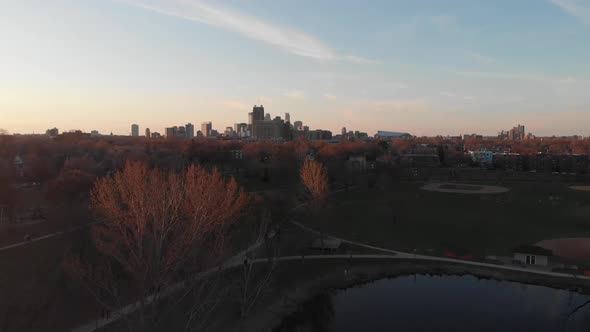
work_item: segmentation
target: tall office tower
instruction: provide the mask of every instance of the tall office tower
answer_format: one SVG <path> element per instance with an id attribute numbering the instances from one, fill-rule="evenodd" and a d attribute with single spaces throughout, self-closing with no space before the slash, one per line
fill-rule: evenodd
<path id="1" fill-rule="evenodd" d="M 179 138 L 183 139 L 186 138 L 186 128 L 183 126 L 179 126 L 177 130 L 176 137 Z"/>
<path id="2" fill-rule="evenodd" d="M 177 134 L 178 127 L 174 126 L 176 127 L 173 127 L 165 128 L 165 134 L 167 139 L 171 139 L 176 138 Z"/>
<path id="3" fill-rule="evenodd" d="M 347 132 L 347 131 L 346 127 L 342 127 L 342 128 L 341 132 L 342 136 L 346 136 Z"/>
<path id="4" fill-rule="evenodd" d="M 191 123 L 189 123 L 185 125 L 186 137 L 186 138 L 190 139 L 194 138 L 195 134 L 194 129 L 194 125 Z"/>
<path id="5" fill-rule="evenodd" d="M 208 137 L 211 136 L 212 128 L 212 123 L 210 122 L 203 122 L 201 126 L 201 130 L 202 134 L 204 137 Z"/>
<path id="6" fill-rule="evenodd" d="M 139 125 L 135 124 L 132 124 L 131 127 L 131 136 L 136 137 L 140 136 L 139 135 Z"/>
<path id="7" fill-rule="evenodd" d="M 285 122 L 290 123 L 290 113 L 285 113 Z"/>
<path id="8" fill-rule="evenodd" d="M 151 133 L 150 128 L 146 128 L 145 131 L 145 137 L 149 139 L 150 137 L 151 139 Z"/>
<path id="9" fill-rule="evenodd" d="M 264 110 L 264 109 L 263 105 L 258 106 L 254 105 L 252 113 L 252 124 L 257 121 L 261 121 L 265 119 Z"/>
<path id="10" fill-rule="evenodd" d="M 266 113 L 268 114 L 265 114 L 264 119 L 264 121 L 270 121 L 271 119 L 271 117 L 270 113 Z"/>
<path id="11" fill-rule="evenodd" d="M 298 131 L 302 131 L 303 129 L 303 125 L 302 121 L 295 121 L 294 124 L 294 129 Z"/>

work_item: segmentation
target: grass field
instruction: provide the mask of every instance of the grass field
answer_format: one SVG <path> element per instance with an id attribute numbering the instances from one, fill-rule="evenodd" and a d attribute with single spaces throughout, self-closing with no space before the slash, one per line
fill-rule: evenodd
<path id="1" fill-rule="evenodd" d="M 330 205 L 316 220 L 306 220 L 308 224 L 324 229 L 329 233 L 350 239 L 401 250 L 429 250 L 440 251 L 446 249 L 467 251 L 473 254 L 506 253 L 518 245 L 534 243 L 540 240 L 557 238 L 590 236 L 590 193 L 571 190 L 565 183 L 512 182 L 504 180 L 501 185 L 510 189 L 507 193 L 488 195 L 461 194 L 424 191 L 419 189 L 425 183 L 411 181 L 394 183 L 390 189 L 357 189 L 335 194 Z M 461 183 L 477 185 L 483 183 L 460 181 Z"/>

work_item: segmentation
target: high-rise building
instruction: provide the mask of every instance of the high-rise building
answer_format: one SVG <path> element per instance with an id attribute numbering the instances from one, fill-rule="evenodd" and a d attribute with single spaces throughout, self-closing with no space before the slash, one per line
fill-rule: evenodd
<path id="1" fill-rule="evenodd" d="M 290 113 L 285 113 L 285 121 L 286 123 L 290 123 Z"/>
<path id="2" fill-rule="evenodd" d="M 131 136 L 136 137 L 140 136 L 139 135 L 139 125 L 135 124 L 132 124 L 131 127 Z"/>
<path id="3" fill-rule="evenodd" d="M 178 127 L 174 126 L 176 127 L 173 127 L 165 128 L 165 134 L 166 138 L 171 139 L 176 138 L 177 134 Z"/>
<path id="4" fill-rule="evenodd" d="M 264 110 L 264 109 L 263 105 L 258 106 L 254 105 L 252 113 L 252 124 L 257 121 L 261 121 L 265 119 Z"/>
<path id="5" fill-rule="evenodd" d="M 346 136 L 347 135 L 347 131 L 346 127 L 342 127 L 342 128 L 341 132 L 342 136 Z"/>
<path id="6" fill-rule="evenodd" d="M 203 122 L 201 126 L 201 131 L 203 135 L 203 136 L 207 137 L 211 136 L 212 128 L 212 123 L 210 122 Z"/>
<path id="7" fill-rule="evenodd" d="M 295 121 L 293 125 L 294 125 L 294 129 L 298 131 L 303 131 L 303 125 L 302 121 Z"/>
<path id="8" fill-rule="evenodd" d="M 284 121 L 279 117 L 275 117 L 275 119 L 271 120 L 256 121 L 253 126 L 252 138 L 260 139 L 281 140 L 286 139 L 286 125 Z"/>
<path id="9" fill-rule="evenodd" d="M 270 121 L 271 119 L 271 115 L 272 114 L 269 113 L 265 114 L 264 119 L 266 121 Z"/>
<path id="10" fill-rule="evenodd" d="M 194 129 L 194 125 L 191 123 L 189 123 L 185 125 L 186 134 L 186 138 L 190 139 L 194 138 L 195 134 Z"/>
<path id="11" fill-rule="evenodd" d="M 151 139 L 151 133 L 150 128 L 146 128 L 145 131 L 145 137 L 149 139 L 150 137 Z"/>
<path id="12" fill-rule="evenodd" d="M 235 123 L 234 126 L 235 135 L 240 138 L 247 137 L 249 136 L 248 131 L 248 124 L 244 123 Z"/>
<path id="13" fill-rule="evenodd" d="M 59 130 L 56 128 L 51 128 L 53 129 L 49 129 L 46 131 L 46 135 L 51 137 L 55 137 L 59 135 Z"/>
<path id="14" fill-rule="evenodd" d="M 179 126 L 177 130 L 176 137 L 182 139 L 186 138 L 186 128 L 183 126 Z"/>

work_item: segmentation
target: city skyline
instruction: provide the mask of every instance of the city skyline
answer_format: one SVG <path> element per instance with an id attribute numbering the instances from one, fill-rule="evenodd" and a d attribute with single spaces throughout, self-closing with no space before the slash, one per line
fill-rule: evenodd
<path id="1" fill-rule="evenodd" d="M 337 133 L 344 126 L 371 133 L 381 130 L 403 131 L 427 136 L 473 133 L 496 135 L 499 128 L 526 122 L 527 130 L 541 136 L 590 135 L 587 125 L 590 121 L 590 37 L 590 5 L 574 0 L 497 1 L 493 4 L 461 0 L 444 2 L 426 1 L 419 4 L 396 1 L 374 1 L 368 4 L 348 1 L 327 1 L 320 4 L 310 1 L 277 3 L 265 2 L 162 1 L 152 0 L 87 1 L 82 4 L 58 0 L 54 2 L 18 2 L 1 5 L 0 24 L 3 51 L 0 55 L 0 127 L 14 133 L 41 133 L 52 127 L 128 135 L 131 122 L 158 133 L 173 125 L 211 121 L 220 131 L 237 123 L 248 123 L 246 114 L 253 104 L 263 104 L 274 117 L 290 113 L 294 120 Z"/>

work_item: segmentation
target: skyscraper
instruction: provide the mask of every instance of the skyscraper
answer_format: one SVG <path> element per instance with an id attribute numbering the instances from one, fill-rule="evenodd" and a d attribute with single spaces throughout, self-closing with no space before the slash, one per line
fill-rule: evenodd
<path id="1" fill-rule="evenodd" d="M 145 137 L 149 139 L 150 137 L 151 139 L 151 133 L 150 128 L 146 128 L 145 131 Z"/>
<path id="2" fill-rule="evenodd" d="M 285 122 L 290 123 L 290 113 L 285 113 Z"/>
<path id="3" fill-rule="evenodd" d="M 203 122 L 201 126 L 201 131 L 204 137 L 208 137 L 211 136 L 212 127 L 212 123 L 210 122 Z"/>
<path id="4" fill-rule="evenodd" d="M 195 126 L 191 123 L 187 123 L 185 126 L 186 136 L 186 138 L 191 139 L 195 136 L 194 127 Z"/>
<path id="5" fill-rule="evenodd" d="M 132 124 L 131 127 L 131 136 L 136 137 L 140 136 L 139 135 L 139 125 L 135 124 Z"/>
<path id="6" fill-rule="evenodd" d="M 341 132 L 342 136 L 346 136 L 347 135 L 347 131 L 346 127 L 342 127 L 342 128 Z"/>
<path id="7" fill-rule="evenodd" d="M 266 113 L 268 114 L 265 114 L 264 119 L 264 121 L 270 121 L 271 119 L 271 117 L 270 113 Z"/>
<path id="8" fill-rule="evenodd" d="M 165 128 L 165 134 L 167 139 L 171 139 L 176 138 L 178 127 L 168 127 L 170 128 Z"/>
<path id="9" fill-rule="evenodd" d="M 258 106 L 254 105 L 252 113 L 252 124 L 257 121 L 261 121 L 264 120 L 265 116 L 264 113 L 264 109 L 263 105 Z"/>
<path id="10" fill-rule="evenodd" d="M 295 121 L 294 124 L 294 129 L 298 131 L 302 131 L 303 129 L 303 125 L 302 121 Z"/>

